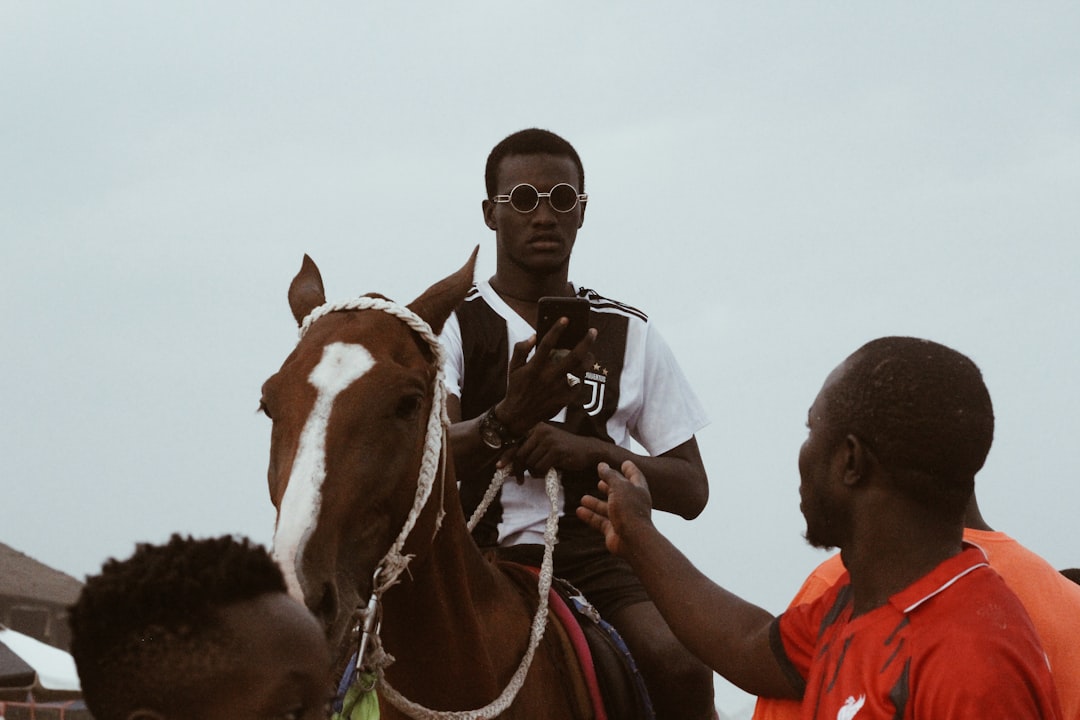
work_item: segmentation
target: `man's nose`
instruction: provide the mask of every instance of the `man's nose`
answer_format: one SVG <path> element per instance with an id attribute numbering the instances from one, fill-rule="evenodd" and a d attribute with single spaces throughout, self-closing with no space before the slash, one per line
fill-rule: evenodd
<path id="1" fill-rule="evenodd" d="M 540 198 L 537 207 L 533 210 L 531 219 L 534 224 L 554 224 L 557 220 L 557 214 L 551 206 L 549 198 Z"/>

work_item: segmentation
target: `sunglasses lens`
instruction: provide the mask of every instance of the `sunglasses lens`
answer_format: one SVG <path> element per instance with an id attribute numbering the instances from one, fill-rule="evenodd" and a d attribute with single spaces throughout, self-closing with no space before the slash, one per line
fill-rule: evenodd
<path id="1" fill-rule="evenodd" d="M 552 208 L 559 212 L 568 212 L 574 208 L 578 201 L 577 192 L 575 188 L 568 184 L 565 183 L 556 185 L 552 188 L 550 196 L 550 201 Z"/>
<path id="2" fill-rule="evenodd" d="M 530 185 L 526 184 L 521 184 L 513 188 L 510 194 L 510 201 L 512 206 L 520 212 L 529 212 L 536 208 L 538 203 L 538 191 Z"/>

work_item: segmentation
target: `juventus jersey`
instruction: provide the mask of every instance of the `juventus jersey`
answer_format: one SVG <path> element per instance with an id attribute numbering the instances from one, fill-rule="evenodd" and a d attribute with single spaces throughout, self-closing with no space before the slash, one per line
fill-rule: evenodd
<path id="1" fill-rule="evenodd" d="M 651 455 L 661 455 L 688 440 L 707 423 L 707 417 L 666 343 L 641 311 L 602 296 L 590 289 L 578 288 L 575 294 L 590 301 L 590 325 L 599 331 L 592 350 L 596 360 L 583 379 L 589 391 L 585 404 L 564 409 L 550 420 L 575 434 L 599 438 L 629 449 L 636 442 Z M 460 398 L 463 421 L 481 415 L 505 396 L 509 363 L 515 344 L 534 334 L 533 328 L 502 300 L 486 281 L 475 283 L 461 305 L 447 322 L 440 339 L 447 353 L 445 372 L 447 390 Z M 527 475 L 521 484 L 510 478 L 473 532 L 479 546 L 543 543 L 544 528 L 549 510 L 543 479 Z M 596 491 L 596 469 L 564 473 L 560 498 L 559 538 L 581 537 L 602 538 L 577 519 L 574 513 L 582 495 Z M 494 460 L 474 477 L 458 477 L 466 518 L 477 508 L 494 474 Z"/>

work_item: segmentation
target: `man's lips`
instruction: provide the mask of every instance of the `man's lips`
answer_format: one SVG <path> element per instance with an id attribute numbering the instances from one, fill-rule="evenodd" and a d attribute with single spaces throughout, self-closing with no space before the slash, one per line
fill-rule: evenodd
<path id="1" fill-rule="evenodd" d="M 535 247 L 560 247 L 564 244 L 562 238 L 556 235 L 536 235 L 529 239 L 529 245 Z"/>

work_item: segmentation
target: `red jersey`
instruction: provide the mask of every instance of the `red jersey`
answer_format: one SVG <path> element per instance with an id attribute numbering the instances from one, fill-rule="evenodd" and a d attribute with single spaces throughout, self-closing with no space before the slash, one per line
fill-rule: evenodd
<path id="1" fill-rule="evenodd" d="M 1061 712 L 1047 662 L 1032 624 L 1018 599 L 989 566 L 981 549 L 969 546 L 890 599 L 886 604 L 853 619 L 850 580 L 847 573 L 818 600 L 789 609 L 773 624 L 773 645 L 779 661 L 805 689 L 802 707 L 803 720 L 863 720 L 886 719 L 927 720 L 999 718 L 1057 720 Z"/>

